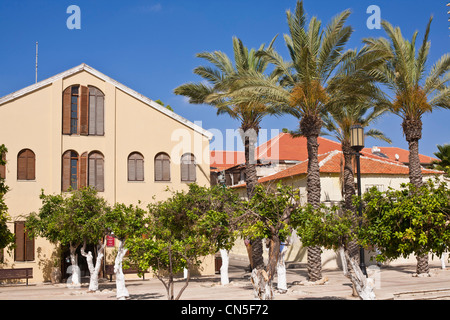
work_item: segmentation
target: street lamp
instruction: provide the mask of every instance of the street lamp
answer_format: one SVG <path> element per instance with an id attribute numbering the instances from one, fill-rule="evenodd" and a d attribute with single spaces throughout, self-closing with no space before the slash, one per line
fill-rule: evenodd
<path id="1" fill-rule="evenodd" d="M 358 196 L 361 199 L 361 181 L 360 158 L 360 152 L 364 147 L 364 128 L 360 125 L 353 125 L 350 129 L 350 142 L 352 149 L 356 152 L 357 174 Z M 366 267 L 364 261 L 364 250 L 362 246 L 360 246 L 360 268 L 363 273 L 367 278 L 367 274 Z M 359 215 L 362 218 L 362 203 L 360 200 L 358 209 Z"/>

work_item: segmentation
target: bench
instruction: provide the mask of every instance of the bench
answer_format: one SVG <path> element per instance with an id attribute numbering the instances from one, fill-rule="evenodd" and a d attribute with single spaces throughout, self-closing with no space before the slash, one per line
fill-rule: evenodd
<path id="1" fill-rule="evenodd" d="M 28 279 L 34 278 L 33 277 L 33 269 L 31 268 L 18 268 L 14 269 L 0 269 L 0 280 L 15 279 L 26 279 L 26 284 L 28 287 Z"/>
<path id="2" fill-rule="evenodd" d="M 109 276 L 110 282 L 112 281 L 112 275 L 114 275 L 114 265 L 105 265 L 105 275 Z M 127 269 L 122 268 L 124 269 L 122 270 L 124 274 L 135 274 L 139 273 L 139 272 L 138 268 L 134 267 L 131 267 Z M 148 273 L 148 271 L 141 271 L 142 274 L 143 272 L 143 280 L 145 280 L 145 273 Z"/>

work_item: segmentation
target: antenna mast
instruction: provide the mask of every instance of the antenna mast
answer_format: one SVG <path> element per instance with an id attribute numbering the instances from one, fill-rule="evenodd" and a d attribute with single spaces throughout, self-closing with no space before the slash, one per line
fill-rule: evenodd
<path id="1" fill-rule="evenodd" d="M 37 84 L 38 72 L 38 42 L 36 42 L 36 62 L 35 69 L 36 67 L 35 72 L 35 81 Z"/>

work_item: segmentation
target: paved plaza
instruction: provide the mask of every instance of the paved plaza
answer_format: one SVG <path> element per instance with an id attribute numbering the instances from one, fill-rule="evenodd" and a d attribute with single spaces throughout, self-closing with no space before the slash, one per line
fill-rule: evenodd
<path id="1" fill-rule="evenodd" d="M 378 300 L 445 300 L 450 299 L 450 269 L 442 269 L 439 260 L 430 261 L 430 277 L 414 277 L 415 265 L 406 265 L 393 267 L 381 266 L 376 276 L 376 284 L 375 293 Z M 286 293 L 275 292 L 275 300 L 360 300 L 353 296 L 350 281 L 343 274 L 341 270 L 323 270 L 323 277 L 328 280 L 322 285 L 308 285 L 306 265 L 296 263 L 287 265 L 287 277 L 288 289 Z M 220 284 L 220 275 L 192 278 L 181 297 L 182 300 L 253 300 L 253 291 L 250 281 L 250 274 L 244 270 L 248 262 L 241 257 L 231 257 L 229 270 L 230 276 L 230 284 L 224 286 Z M 80 289 L 70 289 L 63 283 L 55 285 L 47 283 L 24 285 L 26 284 L 4 285 L 0 286 L 0 300 L 116 300 L 115 281 L 102 279 L 99 286 L 99 291 L 95 293 L 88 293 L 88 278 L 84 278 Z M 165 288 L 159 280 L 155 278 L 142 280 L 138 279 L 126 280 L 127 288 L 130 294 L 129 300 L 167 300 Z M 177 279 L 175 295 L 182 286 L 185 280 Z M 276 289 L 276 277 L 273 285 Z"/>

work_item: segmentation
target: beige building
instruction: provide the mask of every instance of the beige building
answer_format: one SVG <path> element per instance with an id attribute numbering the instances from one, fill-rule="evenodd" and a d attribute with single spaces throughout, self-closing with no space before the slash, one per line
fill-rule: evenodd
<path id="1" fill-rule="evenodd" d="M 0 117 L 2 121 L 0 128 L 0 142 L 8 148 L 6 167 L 4 171 L 6 182 L 10 189 L 6 196 L 6 203 L 13 221 L 9 228 L 16 234 L 17 247 L 11 255 L 5 252 L 3 268 L 33 267 L 34 282 L 49 281 L 49 267 L 54 257 L 54 246 L 42 238 L 26 240 L 23 229 L 23 216 L 39 209 L 41 205 L 39 197 L 42 188 L 46 194 L 65 192 L 69 187 L 78 188 L 87 185 L 95 186 L 101 195 L 111 204 L 117 203 L 136 204 L 141 201 L 144 208 L 149 201 L 162 200 L 168 196 L 167 187 L 174 190 L 186 189 L 187 184 L 194 181 L 201 185 L 209 185 L 209 143 L 213 134 L 85 64 L 71 69 L 6 96 L 0 98 Z M 203 272 L 214 273 L 213 267 L 208 267 Z M 108 248 L 110 254 L 114 248 Z"/>

